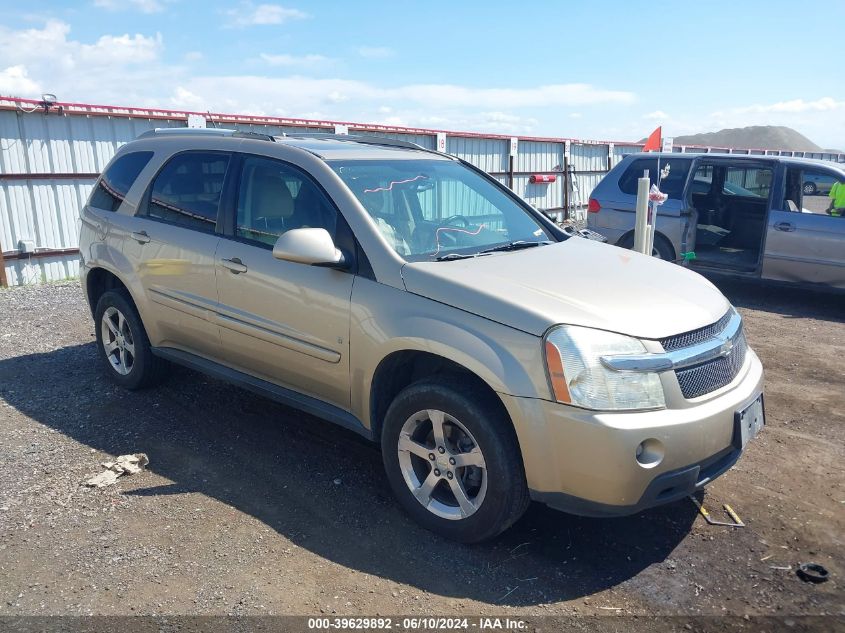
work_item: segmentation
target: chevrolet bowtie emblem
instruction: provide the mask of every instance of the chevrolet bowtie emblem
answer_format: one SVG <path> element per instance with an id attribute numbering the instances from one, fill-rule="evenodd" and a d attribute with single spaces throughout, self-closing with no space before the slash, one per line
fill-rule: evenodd
<path id="1" fill-rule="evenodd" d="M 721 346 L 719 350 L 720 355 L 724 357 L 729 356 L 732 352 L 734 345 L 733 340 L 727 339 L 729 340 L 724 341 Z"/>

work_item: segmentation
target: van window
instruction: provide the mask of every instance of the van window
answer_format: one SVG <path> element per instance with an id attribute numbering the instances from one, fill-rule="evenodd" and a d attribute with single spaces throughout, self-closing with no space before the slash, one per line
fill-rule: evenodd
<path id="1" fill-rule="evenodd" d="M 214 152 L 186 152 L 175 156 L 167 163 L 154 180 L 147 213 L 149 217 L 206 232 L 214 232 L 216 224 L 219 204 L 225 176 L 229 161 L 229 154 Z"/>
<path id="2" fill-rule="evenodd" d="M 274 245 L 279 235 L 289 230 L 299 228 L 325 228 L 334 238 L 337 219 L 337 212 L 316 184 L 301 171 L 281 161 L 258 157 L 247 157 L 244 162 L 239 188 L 235 233 L 238 237 L 270 246 Z"/>
<path id="3" fill-rule="evenodd" d="M 670 170 L 667 178 L 661 180 L 660 189 L 672 199 L 682 200 L 685 186 L 691 163 L 691 159 L 661 158 L 660 163 L 661 171 L 668 163 Z M 631 195 L 637 195 L 637 180 L 643 176 L 643 170 L 648 170 L 651 184 L 657 184 L 658 163 L 656 158 L 643 158 L 632 161 L 619 180 L 619 187 L 622 192 Z"/>
<path id="4" fill-rule="evenodd" d="M 831 201 L 830 193 L 835 183 L 842 183 L 843 179 L 834 173 L 823 169 L 790 167 L 787 170 L 784 194 L 783 209 L 797 212 L 819 214 L 826 215 Z"/>
<path id="5" fill-rule="evenodd" d="M 768 199 L 772 181 L 772 170 L 767 168 L 753 167 L 729 166 L 726 170 L 725 179 L 723 190 L 724 195 L 757 199 L 761 198 Z"/>
<path id="6" fill-rule="evenodd" d="M 120 157 L 111 164 L 99 179 L 91 195 L 89 203 L 92 207 L 99 209 L 113 212 L 117 210 L 140 173 L 146 167 L 154 152 L 131 152 Z"/>

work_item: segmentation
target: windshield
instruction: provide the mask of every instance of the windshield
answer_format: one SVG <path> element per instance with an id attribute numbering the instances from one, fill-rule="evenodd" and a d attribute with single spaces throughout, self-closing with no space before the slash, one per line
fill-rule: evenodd
<path id="1" fill-rule="evenodd" d="M 356 196 L 395 251 L 408 261 L 423 261 L 456 259 L 462 256 L 473 256 L 498 246 L 524 246 L 544 243 L 555 240 L 524 208 L 485 178 L 457 162 L 449 160 L 416 160 L 364 161 L 333 161 L 329 163 Z"/>

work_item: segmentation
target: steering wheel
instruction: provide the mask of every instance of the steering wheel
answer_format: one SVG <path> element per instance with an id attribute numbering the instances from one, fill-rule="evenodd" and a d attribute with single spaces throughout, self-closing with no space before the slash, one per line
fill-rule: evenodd
<path id="1" fill-rule="evenodd" d="M 441 226 L 453 226 L 459 224 L 464 228 L 468 228 L 470 224 L 469 220 L 465 216 L 458 214 L 449 217 L 444 220 L 441 224 Z"/>

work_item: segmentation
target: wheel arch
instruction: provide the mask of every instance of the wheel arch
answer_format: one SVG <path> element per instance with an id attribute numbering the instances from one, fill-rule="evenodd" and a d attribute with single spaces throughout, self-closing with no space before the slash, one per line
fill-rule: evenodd
<path id="1" fill-rule="evenodd" d="M 623 234 L 615 244 L 617 246 L 628 249 L 632 249 L 634 242 L 634 231 L 633 229 Z M 670 238 L 661 231 L 655 231 L 655 240 L 661 240 L 673 255 L 673 259 L 677 259 L 677 252 Z"/>
<path id="2" fill-rule="evenodd" d="M 454 384 L 461 380 L 461 388 L 479 392 L 495 406 L 515 430 L 513 422 L 496 389 L 477 373 L 459 362 L 440 354 L 415 348 L 405 348 L 392 351 L 383 358 L 374 371 L 369 391 L 369 419 L 372 436 L 376 442 L 380 439 L 385 415 L 391 403 L 402 390 L 415 383 L 428 378 L 443 381 L 449 380 Z"/>
<path id="3" fill-rule="evenodd" d="M 90 310 L 93 316 L 96 309 L 97 304 L 100 298 L 106 291 L 115 290 L 123 291 L 135 309 L 138 310 L 137 305 L 127 284 L 114 272 L 101 266 L 93 266 L 88 271 L 85 278 L 85 291 Z"/>

